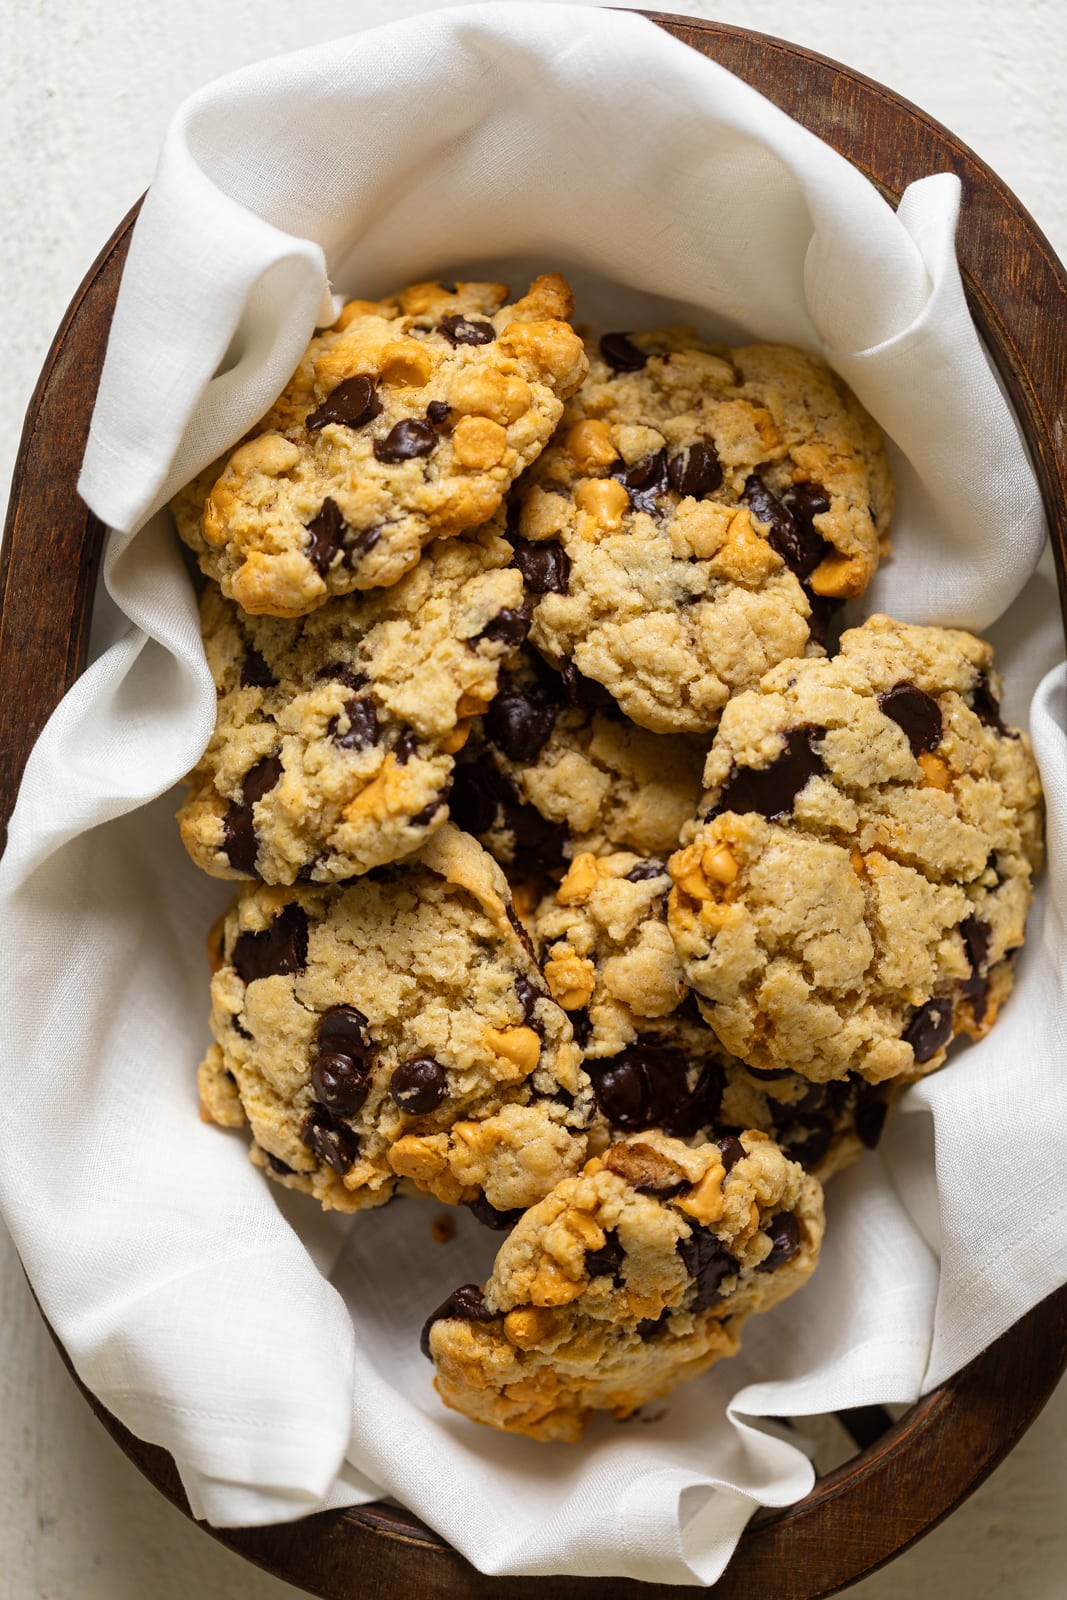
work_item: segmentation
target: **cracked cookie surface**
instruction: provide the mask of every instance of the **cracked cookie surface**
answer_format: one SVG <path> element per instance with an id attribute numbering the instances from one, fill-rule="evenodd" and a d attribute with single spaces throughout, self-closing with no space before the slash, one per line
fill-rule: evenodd
<path id="1" fill-rule="evenodd" d="M 619 1134 L 656 1128 L 693 1143 L 752 1128 L 770 1134 L 790 1157 L 823 1181 L 878 1144 L 888 1107 L 886 1093 L 856 1077 L 817 1085 L 785 1069 L 768 1074 L 751 1070 L 727 1052 L 697 1010 L 667 928 L 667 898 L 671 883 L 665 861 L 618 853 L 605 857 L 577 856 L 556 891 L 542 898 L 531 925 L 549 989 L 570 1018 L 597 1101 L 599 1117 L 589 1131 L 592 1151 Z"/>
<path id="2" fill-rule="evenodd" d="M 580 340 L 567 323 L 574 299 L 563 278 L 553 274 L 537 278 L 524 298 L 508 306 L 506 284 L 417 284 L 381 302 L 349 301 L 335 326 L 313 338 L 292 380 L 269 413 L 223 463 L 216 463 L 177 496 L 172 506 L 182 538 L 196 552 L 203 570 L 249 613 L 289 617 L 308 614 L 332 595 L 394 584 L 416 563 L 426 542 L 478 526 L 492 518 L 512 481 L 540 452 L 587 367 Z"/>
<path id="3" fill-rule="evenodd" d="M 605 336 L 590 353 L 590 375 L 568 405 L 554 441 L 521 482 L 516 558 L 536 601 L 532 638 L 546 654 L 604 685 L 632 720 L 654 731 L 711 731 L 730 695 L 750 687 L 779 660 L 819 653 L 833 608 L 863 591 L 875 569 L 894 499 L 884 448 L 877 426 L 823 361 L 790 347 L 766 345 L 730 350 L 701 343 L 689 329 Z"/>
<path id="4" fill-rule="evenodd" d="M 477 1421 L 544 1440 L 575 1440 L 598 1409 L 624 1417 L 738 1349 L 740 1325 L 748 1314 L 769 1309 L 802 1285 L 815 1268 L 823 1231 L 822 1189 L 762 1133 L 747 1132 L 724 1147 L 711 1143 L 695 1149 L 656 1133 L 619 1141 L 527 1213 L 502 1245 L 485 1289 L 467 1284 L 428 1320 L 423 1345 L 437 1367 L 435 1385 L 446 1404 Z"/>
<path id="5" fill-rule="evenodd" d="M 219 696 L 215 732 L 190 780 L 191 792 L 178 814 L 183 841 L 198 866 L 217 877 L 256 876 L 269 883 L 336 882 L 400 857 L 419 847 L 446 819 L 454 753 L 465 742 L 472 718 L 493 700 L 501 668 L 529 626 L 519 574 L 506 566 L 510 547 L 491 526 L 430 548 L 414 570 L 389 589 L 335 599 L 306 619 L 249 618 L 210 585 L 202 600 L 201 619 L 208 659 Z"/>
<path id="6" fill-rule="evenodd" d="M 254 1160 L 285 1186 L 311 1192 L 327 1209 L 354 1210 L 383 1203 L 403 1177 L 446 1203 L 482 1202 L 501 1211 L 532 1205 L 584 1160 L 593 1099 L 567 1019 L 551 997 L 516 925 L 501 871 L 475 842 L 447 825 L 414 858 L 343 888 L 248 888 L 225 919 L 212 986 L 212 1046 L 199 1072 L 204 1115 L 227 1126 L 252 1125 Z"/>
<path id="7" fill-rule="evenodd" d="M 990 645 L 962 631 L 913 627 L 876 615 L 844 635 L 836 658 L 783 664 L 727 707 L 708 758 L 702 818 L 672 862 L 669 925 L 688 980 L 701 998 L 701 1010 L 727 1049 L 758 1069 L 790 1068 L 816 1081 L 856 1072 L 871 1082 L 912 1078 L 939 1066 L 955 1033 L 984 1034 L 1011 987 L 1011 953 L 1020 946 L 1041 851 L 1041 795 L 1028 739 L 1002 726 Z"/>

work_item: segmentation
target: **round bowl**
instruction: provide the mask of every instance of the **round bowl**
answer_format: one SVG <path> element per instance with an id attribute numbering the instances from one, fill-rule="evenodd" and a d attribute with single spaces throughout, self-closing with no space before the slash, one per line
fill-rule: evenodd
<path id="1" fill-rule="evenodd" d="M 1067 352 L 1054 330 L 1067 324 L 1067 276 L 1047 241 L 1007 187 L 959 140 L 901 97 L 846 67 L 789 43 L 716 23 L 646 12 L 667 31 L 738 75 L 842 153 L 894 204 L 911 181 L 933 172 L 955 171 L 965 191 L 957 249 L 970 307 L 1020 419 L 1041 488 L 1067 617 Z M 1067 1362 L 1067 1287 L 1043 1302 L 969 1366 L 894 1422 L 877 1406 L 839 1415 L 859 1453 L 818 1480 L 811 1494 L 791 1508 L 755 1515 L 715 1593 L 717 1600 L 815 1600 L 841 1590 L 905 1549 L 956 1507 L 1010 1450 L 1049 1397 Z M 43 724 L 84 665 L 94 589 L 104 530 L 77 496 L 76 483 L 136 206 L 118 228 L 87 275 L 58 330 L 28 411 L 13 483 L 0 575 L 0 746 L 8 756 L 0 771 L 0 828 L 6 828 L 27 756 Z M 336 1600 L 395 1600 L 396 1595 L 449 1596 L 459 1600 L 652 1600 L 678 1600 L 707 1591 L 619 1579 L 493 1578 L 480 1574 L 413 1515 L 395 1506 L 372 1504 L 270 1528 L 207 1530 L 233 1550 L 311 1594 Z M 165 1451 L 136 1439 L 83 1388 L 88 1404 L 123 1450 L 166 1497 L 190 1514 L 173 1462 Z"/>

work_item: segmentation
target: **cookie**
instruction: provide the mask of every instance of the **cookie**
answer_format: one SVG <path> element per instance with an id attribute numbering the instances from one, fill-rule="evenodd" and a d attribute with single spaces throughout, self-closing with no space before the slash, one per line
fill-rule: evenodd
<path id="1" fill-rule="evenodd" d="M 502 663 L 514 652 L 528 624 L 519 574 L 506 566 L 510 547 L 491 524 L 475 533 L 431 546 L 415 569 L 391 588 L 333 600 L 306 619 L 250 618 L 209 585 L 201 603 L 202 630 L 219 698 L 215 732 L 190 780 L 191 792 L 178 814 L 183 841 L 199 867 L 217 877 L 256 876 L 269 883 L 338 882 L 416 850 L 446 820 L 454 754 L 467 738 L 472 718 L 493 700 Z"/>
<path id="2" fill-rule="evenodd" d="M 568 1014 L 596 1095 L 599 1115 L 589 1134 L 593 1151 L 620 1134 L 656 1128 L 692 1143 L 755 1129 L 772 1135 L 789 1157 L 824 1181 L 878 1144 L 888 1108 L 886 1092 L 853 1075 L 839 1082 L 815 1084 L 785 1069 L 769 1074 L 750 1070 L 724 1049 L 693 1003 L 666 924 L 667 898 L 671 883 L 665 862 L 620 853 L 605 857 L 579 856 L 557 889 L 541 901 L 532 920 L 532 931 L 552 995 Z"/>
<path id="3" fill-rule="evenodd" d="M 305 615 L 333 595 L 394 584 L 414 565 L 427 541 L 478 526 L 492 517 L 513 480 L 539 454 L 587 367 L 580 340 L 567 323 L 574 300 L 564 279 L 554 274 L 538 278 L 523 299 L 506 306 L 507 285 L 490 283 L 418 284 L 380 302 L 350 301 L 333 327 L 312 340 L 293 378 L 270 412 L 222 465 L 217 462 L 173 501 L 180 535 L 197 554 L 202 570 L 248 613 L 290 617 Z"/>
<path id="4" fill-rule="evenodd" d="M 706 740 L 690 735 L 656 735 L 626 720 L 603 689 L 569 667 L 559 674 L 529 650 L 502 671 L 500 689 L 457 768 L 452 803 L 456 821 L 473 833 L 505 864 L 526 872 L 561 871 L 566 860 L 586 850 L 601 854 L 627 848 L 643 855 L 669 854 L 699 798 Z"/>
<path id="5" fill-rule="evenodd" d="M 990 1027 L 1011 986 L 1011 955 L 1022 944 L 1033 875 L 1041 860 L 1041 797 L 1036 769 L 1026 737 L 1003 727 L 990 645 L 962 631 L 908 626 L 876 615 L 845 635 L 834 659 L 784 663 L 728 706 L 709 754 L 702 816 L 683 849 L 672 856 L 669 925 L 688 981 L 701 997 L 701 1010 L 726 1048 L 752 1066 L 772 1070 L 788 1067 L 817 1082 L 856 1072 L 871 1083 L 914 1078 L 941 1065 L 950 1040 L 961 1031 L 978 1038 Z"/>
<path id="6" fill-rule="evenodd" d="M 328 1209 L 354 1210 L 388 1200 L 402 1177 L 445 1203 L 482 1203 L 501 1211 L 528 1207 L 584 1161 L 592 1097 L 566 1017 L 551 997 L 513 917 L 502 872 L 475 842 L 446 825 L 414 858 L 344 887 L 248 888 L 225 919 L 212 987 L 212 1047 L 199 1072 L 204 1114 L 230 1127 L 247 1119 L 254 1139 L 253 1158 L 284 1185 L 311 1193 Z"/>
<path id="7" fill-rule="evenodd" d="M 834 607 L 862 593 L 876 567 L 894 496 L 878 427 L 824 362 L 797 349 L 768 345 L 729 350 L 704 344 L 688 329 L 604 337 L 590 355 L 590 376 L 568 405 L 557 437 L 521 482 L 516 558 L 537 601 L 531 638 L 555 662 L 571 661 L 581 673 L 605 686 L 632 720 L 656 732 L 710 731 L 731 694 L 753 686 L 779 660 L 819 653 Z"/>
<path id="8" fill-rule="evenodd" d="M 436 1367 L 435 1385 L 446 1405 L 477 1421 L 542 1440 L 575 1441 L 596 1410 L 624 1417 L 738 1349 L 740 1327 L 747 1315 L 770 1308 L 802 1285 L 815 1268 L 824 1229 L 821 1188 L 761 1133 L 747 1132 L 724 1149 L 713 1143 L 694 1149 L 658 1134 L 634 1136 L 614 1145 L 527 1213 L 502 1245 L 485 1288 L 465 1285 L 429 1318 L 423 1342 Z"/>

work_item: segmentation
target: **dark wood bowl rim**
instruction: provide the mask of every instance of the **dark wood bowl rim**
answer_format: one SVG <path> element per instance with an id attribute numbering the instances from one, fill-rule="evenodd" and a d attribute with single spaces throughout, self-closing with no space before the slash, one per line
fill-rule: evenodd
<path id="1" fill-rule="evenodd" d="M 798 45 L 725 25 L 648 11 L 665 30 L 724 65 L 840 150 L 894 203 L 911 180 L 934 171 L 954 170 L 965 186 L 958 250 L 968 300 L 1026 432 L 1048 517 L 1063 608 L 1067 612 L 1067 344 L 1048 330 L 1067 326 L 1067 276 L 1047 241 L 1003 182 L 949 131 L 882 85 Z M 957 1506 L 1006 1455 L 1043 1406 L 1067 1363 L 1067 1286 L 1039 1305 L 960 1373 L 917 1404 L 873 1445 L 819 1481 L 809 1496 L 786 1510 L 758 1512 L 715 1593 L 718 1600 L 818 1600 L 846 1587 L 908 1547 Z M 0 746 L 9 756 L 0 776 L 0 827 L 6 829 L 25 762 L 38 731 L 84 665 L 93 590 L 105 530 L 77 497 L 75 487 L 117 287 L 139 204 L 127 215 L 86 276 L 57 332 L 30 404 L 15 470 L 0 569 Z M 585 1600 L 606 1596 L 680 1600 L 706 1590 L 617 1579 L 486 1578 L 403 1508 L 378 1503 L 267 1528 L 205 1531 L 273 1574 L 329 1600 L 391 1600 L 404 1593 L 472 1600 Z M 95 1414 L 134 1463 L 172 1503 L 191 1516 L 173 1461 L 164 1450 L 135 1438 L 83 1387 L 57 1339 L 60 1354 Z"/>

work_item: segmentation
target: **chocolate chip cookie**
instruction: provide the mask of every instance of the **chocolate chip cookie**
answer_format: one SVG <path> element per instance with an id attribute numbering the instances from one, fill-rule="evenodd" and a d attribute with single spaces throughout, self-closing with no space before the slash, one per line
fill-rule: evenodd
<path id="1" fill-rule="evenodd" d="M 182 836 L 196 864 L 216 877 L 256 876 L 270 883 L 337 882 L 403 856 L 421 845 L 446 819 L 454 754 L 464 743 L 474 717 L 494 699 L 500 667 L 516 649 L 529 623 L 519 574 L 506 566 L 510 547 L 491 524 L 475 533 L 431 546 L 413 571 L 391 588 L 335 599 L 305 619 L 250 618 L 209 585 L 200 607 L 205 644 L 219 696 L 216 729 L 190 781 L 192 792 L 178 813 Z"/>
<path id="2" fill-rule="evenodd" d="M 871 1083 L 916 1077 L 939 1066 L 954 1034 L 983 1035 L 1011 987 L 1011 953 L 1022 943 L 1033 874 L 1041 858 L 1041 797 L 1029 741 L 1002 723 L 990 645 L 962 631 L 908 626 L 876 615 L 844 635 L 836 658 L 783 663 L 727 707 L 708 758 L 702 815 L 686 845 L 671 858 L 670 928 L 688 981 L 701 997 L 701 1009 L 727 1050 L 764 1071 L 790 1068 L 817 1082 L 858 1072 Z"/>
<path id="3" fill-rule="evenodd" d="M 202 568 L 248 613 L 290 617 L 307 614 L 333 595 L 394 584 L 415 564 L 426 541 L 478 526 L 492 517 L 513 479 L 538 456 L 587 368 L 581 341 L 568 325 L 573 299 L 563 278 L 554 273 L 537 279 L 523 298 L 508 306 L 506 284 L 417 284 L 382 302 L 350 301 L 333 328 L 313 339 L 294 376 L 274 407 L 224 464 L 217 463 L 178 496 L 172 505 L 181 536 L 197 554 Z"/>
<path id="4" fill-rule="evenodd" d="M 461 1287 L 429 1318 L 423 1346 L 437 1368 L 435 1384 L 445 1404 L 478 1422 L 543 1440 L 575 1440 L 596 1410 L 624 1417 L 736 1350 L 745 1316 L 772 1307 L 804 1283 L 816 1266 L 823 1230 L 821 1188 L 764 1135 L 748 1131 L 723 1147 L 711 1143 L 694 1149 L 655 1132 L 621 1140 L 523 1216 L 500 1250 L 487 1285 Z"/>
<path id="5" fill-rule="evenodd" d="M 531 1206 L 582 1164 L 594 1105 L 567 1018 L 551 997 L 514 921 L 503 874 L 475 842 L 446 825 L 414 858 L 343 888 L 248 888 L 224 920 L 212 988 L 212 1046 L 200 1070 L 201 1103 L 211 1121 L 252 1127 L 254 1159 L 282 1184 L 311 1193 L 328 1209 L 354 1210 L 384 1202 L 402 1177 L 448 1204 L 473 1202 L 502 1211 Z"/>
<path id="6" fill-rule="evenodd" d="M 670 879 L 665 861 L 618 853 L 605 857 L 577 856 L 559 887 L 540 902 L 531 927 L 551 992 L 569 1016 L 596 1095 L 599 1117 L 590 1131 L 591 1149 L 620 1134 L 655 1128 L 688 1141 L 716 1139 L 752 1128 L 772 1135 L 788 1156 L 823 1181 L 878 1144 L 887 1111 L 886 1092 L 853 1076 L 838 1082 L 815 1084 L 786 1069 L 768 1073 L 750 1069 L 724 1050 L 690 996 L 666 923 Z"/>
<path id="7" fill-rule="evenodd" d="M 502 671 L 500 689 L 458 767 L 452 801 L 456 820 L 479 837 L 508 867 L 558 870 L 563 859 L 588 850 L 599 854 L 621 849 L 667 856 L 699 799 L 706 740 L 690 735 L 656 735 L 627 721 L 600 685 L 583 678 L 567 663 L 559 674 L 528 649 Z"/>
<path id="8" fill-rule="evenodd" d="M 879 430 L 839 379 L 818 358 L 784 346 L 754 346 L 733 350 L 705 345 L 688 329 L 606 336 L 590 352 L 590 376 L 568 405 L 557 437 L 521 482 L 516 559 L 536 600 L 532 639 L 555 662 L 571 661 L 581 673 L 606 687 L 633 721 L 656 731 L 711 731 L 730 695 L 750 687 L 779 660 L 819 653 L 833 608 L 863 591 L 877 564 L 893 501 L 893 490 Z"/>

